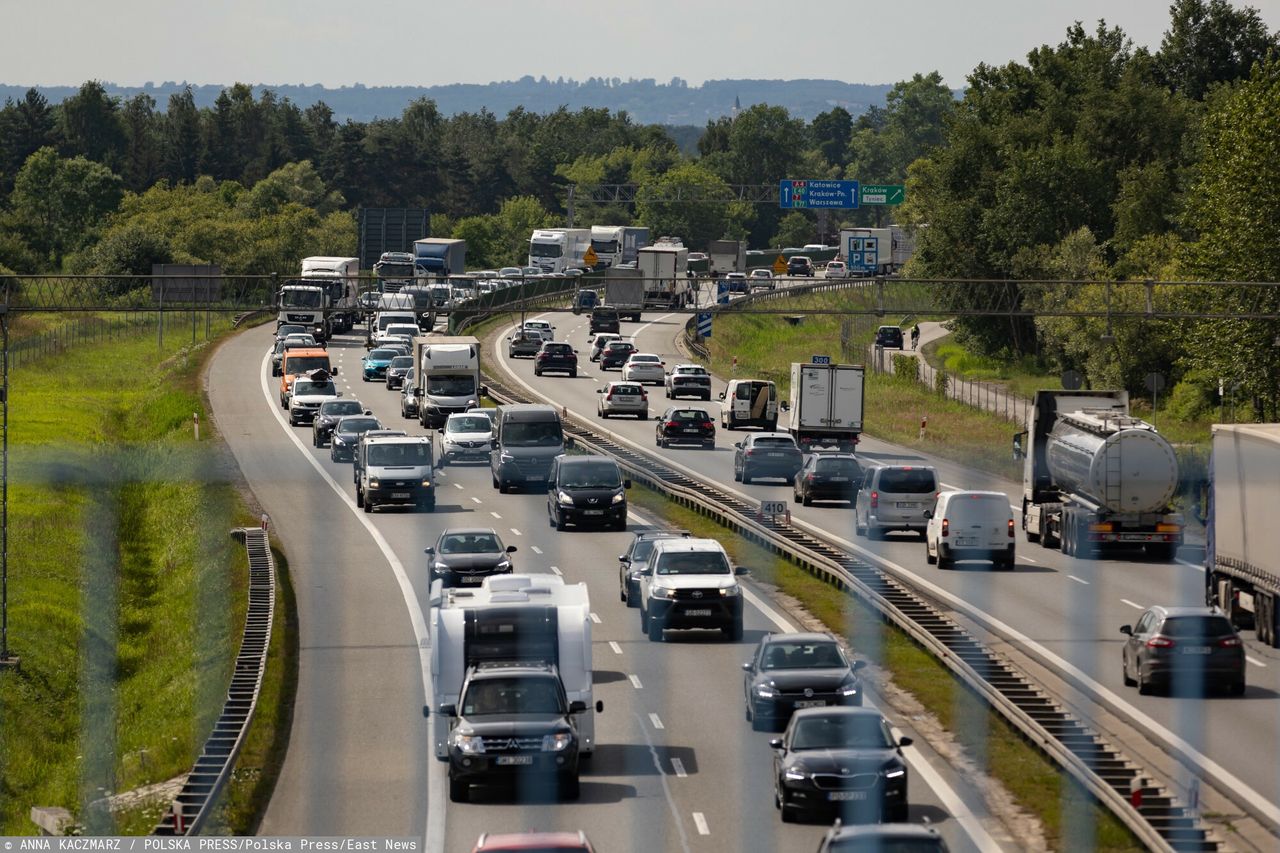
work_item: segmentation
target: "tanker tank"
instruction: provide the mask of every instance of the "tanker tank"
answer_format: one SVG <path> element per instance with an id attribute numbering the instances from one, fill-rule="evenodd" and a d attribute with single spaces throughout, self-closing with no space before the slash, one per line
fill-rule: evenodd
<path id="1" fill-rule="evenodd" d="M 1148 424 L 1135 418 L 1077 412 L 1061 416 L 1047 437 L 1046 452 L 1047 466 L 1056 486 L 1064 492 L 1076 494 L 1115 513 L 1157 513 L 1166 510 L 1176 490 L 1178 482 L 1178 467 L 1175 453 L 1169 443 Z"/>

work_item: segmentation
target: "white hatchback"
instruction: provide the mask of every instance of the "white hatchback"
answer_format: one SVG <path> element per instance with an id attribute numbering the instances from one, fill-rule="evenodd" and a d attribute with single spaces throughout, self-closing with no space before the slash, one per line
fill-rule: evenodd
<path id="1" fill-rule="evenodd" d="M 1004 493 L 987 491 L 944 491 L 939 494 L 933 509 L 926 511 L 926 561 L 943 569 L 953 568 L 956 560 L 974 560 L 991 561 L 996 569 L 1013 570 L 1015 563 L 1015 523 L 1008 496 Z"/>
<path id="2" fill-rule="evenodd" d="M 627 362 L 623 365 L 621 373 L 623 380 L 643 383 L 647 382 L 657 385 L 663 385 L 665 381 L 665 364 L 657 355 L 649 353 L 632 353 Z"/>

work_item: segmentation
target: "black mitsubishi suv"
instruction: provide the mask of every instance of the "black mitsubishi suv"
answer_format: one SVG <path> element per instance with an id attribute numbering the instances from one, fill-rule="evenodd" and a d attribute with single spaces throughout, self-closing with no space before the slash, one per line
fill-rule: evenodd
<path id="1" fill-rule="evenodd" d="M 441 705 L 440 713 L 452 718 L 448 747 L 450 800 L 454 802 L 468 802 L 472 784 L 509 785 L 521 778 L 529 779 L 536 789 L 556 792 L 563 799 L 576 800 L 579 795 L 579 742 L 577 716 L 589 710 L 583 701 L 568 702 L 557 668 L 549 663 L 480 663 L 469 669 L 463 683 L 459 705 Z M 603 711 L 603 702 L 597 702 L 597 710 Z"/>

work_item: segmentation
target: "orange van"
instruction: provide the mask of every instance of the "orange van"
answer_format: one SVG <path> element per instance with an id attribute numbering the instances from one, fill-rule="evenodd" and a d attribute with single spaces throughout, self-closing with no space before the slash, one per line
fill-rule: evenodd
<path id="1" fill-rule="evenodd" d="M 288 409 L 288 397 L 293 382 L 297 377 L 322 368 L 332 375 L 337 375 L 338 369 L 330 365 L 329 353 L 325 349 L 317 348 L 296 348 L 287 350 L 282 359 L 280 389 L 280 403 L 282 408 Z"/>

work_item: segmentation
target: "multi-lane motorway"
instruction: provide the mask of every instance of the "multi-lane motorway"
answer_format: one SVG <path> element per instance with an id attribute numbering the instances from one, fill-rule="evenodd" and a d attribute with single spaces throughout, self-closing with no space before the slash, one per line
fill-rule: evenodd
<path id="1" fill-rule="evenodd" d="M 286 426 L 264 360 L 271 332 L 258 328 L 228 341 L 210 364 L 208 388 L 218 426 L 288 552 L 299 616 L 301 659 L 298 699 L 286 763 L 261 831 L 274 834 L 423 834 L 434 849 L 465 850 L 482 831 L 530 828 L 583 828 L 602 850 L 806 850 L 816 846 L 821 826 L 782 826 L 772 805 L 767 734 L 752 733 L 742 714 L 740 665 L 763 631 L 791 629 L 791 620 L 757 595 L 750 596 L 743 643 L 727 644 L 716 635 L 672 634 L 670 643 L 650 644 L 639 631 L 637 614 L 617 601 L 615 555 L 623 551 L 630 534 L 550 530 L 542 494 L 498 494 L 483 467 L 446 468 L 436 513 L 356 513 L 349 465 L 330 463 L 327 451 L 310 447 L 310 431 Z M 517 570 L 561 573 L 569 581 L 587 583 L 598 622 L 593 628 L 597 697 L 604 700 L 597 753 L 584 772 L 582 801 L 563 805 L 536 799 L 536 791 L 446 807 L 443 765 L 431 758 L 423 717 L 427 577 L 422 551 L 445 526 L 491 525 L 519 548 Z M 879 558 L 959 610 L 1016 638 L 1052 669 L 1077 668 L 1081 680 L 1151 732 L 1162 729 L 1236 778 L 1242 793 L 1269 807 L 1280 799 L 1280 773 L 1258 751 L 1276 736 L 1277 655 L 1250 641 L 1249 691 L 1245 699 L 1142 696 L 1120 684 L 1118 629 L 1148 604 L 1201 601 L 1203 576 L 1195 566 L 1132 560 L 1079 560 L 1020 542 L 1018 570 L 1012 574 L 970 570 L 941 572 L 925 564 L 921 542 L 904 536 L 877 543 L 854 538 L 847 507 L 794 505 L 794 518 Z M 908 752 L 912 767 L 912 819 L 938 822 L 954 850 L 1018 847 L 984 811 L 973 789 L 917 740 Z M 534 377 L 528 361 L 509 362 L 501 348 L 484 351 L 485 370 L 581 414 L 594 416 L 599 383 L 613 377 L 586 363 L 586 318 L 556 313 L 557 338 L 578 344 L 584 368 L 577 378 Z M 757 499 L 791 499 L 789 486 L 732 484 L 732 442 L 742 434 L 719 432 L 715 451 L 659 449 L 653 445 L 653 423 L 616 419 L 598 424 L 686 469 Z M 346 396 L 357 396 L 387 424 L 420 433 L 417 423 L 400 419 L 396 394 L 359 380 L 360 344 L 350 337 L 331 344 Z M 626 327 L 643 351 L 661 353 L 669 366 L 682 360 L 673 345 L 685 317 L 656 314 Z M 947 485 L 999 489 L 1016 497 L 1017 487 L 954 464 L 936 463 Z M 924 460 L 906 451 L 867 438 L 859 450 L 867 458 Z M 1079 694 L 1079 705 L 1101 714 L 1093 695 Z M 655 388 L 650 401 L 655 416 L 666 402 Z M 894 720 L 903 734 L 912 734 L 908 721 Z"/>

